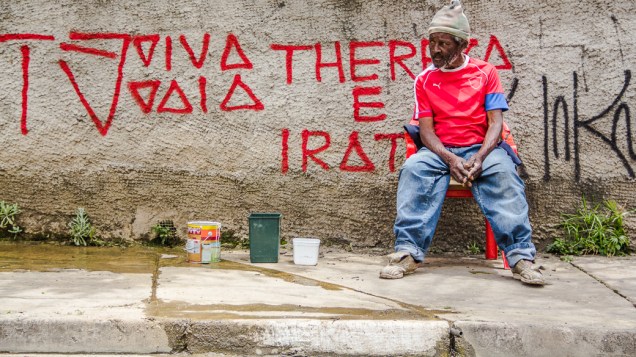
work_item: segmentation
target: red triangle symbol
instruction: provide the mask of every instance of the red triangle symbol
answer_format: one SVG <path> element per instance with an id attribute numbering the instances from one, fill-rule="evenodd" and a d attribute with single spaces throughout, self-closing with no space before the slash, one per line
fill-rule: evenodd
<path id="1" fill-rule="evenodd" d="M 490 56 L 492 52 L 493 48 L 497 49 L 499 55 L 503 62 L 503 64 L 497 65 L 494 67 L 499 70 L 512 70 L 512 65 L 507 56 L 504 50 L 497 37 L 491 34 L 489 43 L 484 57 L 484 61 L 489 62 Z"/>
<path id="2" fill-rule="evenodd" d="M 140 107 L 143 113 L 147 114 L 151 112 L 154 102 L 155 97 L 158 89 L 161 83 L 159 80 L 154 80 L 150 81 L 137 81 L 128 83 L 128 87 L 133 97 Z M 139 92 L 140 89 L 145 89 L 150 87 L 150 91 L 146 101 L 143 99 Z"/>
<path id="3" fill-rule="evenodd" d="M 229 34 L 226 41 L 226 45 L 223 53 L 221 59 L 221 69 L 224 71 L 231 69 L 243 68 L 246 69 L 252 69 L 253 67 L 251 62 L 245 54 L 237 38 L 234 34 Z M 234 63 L 228 64 L 227 62 L 230 52 L 233 47 L 235 48 L 238 55 L 243 62 L 241 63 Z"/>
<path id="4" fill-rule="evenodd" d="M 151 63 L 155 48 L 159 40 L 159 34 L 153 34 L 155 35 L 135 36 L 133 42 L 139 56 L 143 63 L 145 67 L 148 67 Z M 143 50 L 142 44 L 147 42 L 151 43 L 146 55 Z"/>
<path id="5" fill-rule="evenodd" d="M 179 114 L 187 114 L 192 113 L 193 108 L 182 89 L 178 84 L 176 80 L 172 80 L 169 88 L 164 97 L 157 108 L 157 112 L 167 112 Z M 183 105 L 183 108 L 166 107 L 167 102 L 175 91 L 176 91 Z"/>
<path id="6" fill-rule="evenodd" d="M 242 80 L 240 75 L 236 74 L 233 82 L 226 96 L 220 105 L 220 108 L 224 111 L 230 111 L 242 109 L 252 110 L 259 111 L 264 109 L 264 105 L 262 103 L 254 94 L 250 87 L 245 84 Z M 228 106 L 229 101 L 234 94 L 237 87 L 241 87 L 243 90 L 250 98 L 253 102 L 253 104 L 246 104 L 242 105 Z"/>
<path id="7" fill-rule="evenodd" d="M 366 172 L 371 172 L 375 170 L 375 166 L 366 154 L 362 148 L 360 143 L 358 139 L 358 132 L 355 131 L 350 134 L 349 140 L 349 146 L 346 151 L 342 161 L 339 168 L 343 171 Z M 348 161 L 351 154 L 353 150 L 355 150 L 360 159 L 364 162 L 364 165 L 358 166 L 352 166 L 348 165 Z"/>

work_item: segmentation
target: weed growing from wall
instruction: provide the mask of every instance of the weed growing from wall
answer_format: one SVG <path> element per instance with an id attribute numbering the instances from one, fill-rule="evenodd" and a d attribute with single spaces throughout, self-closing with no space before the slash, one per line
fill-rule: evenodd
<path id="1" fill-rule="evenodd" d="M 5 231 L 14 235 L 14 240 L 22 230 L 16 223 L 17 215 L 21 212 L 17 204 L 9 204 L 4 201 L 0 201 L 0 230 Z"/>
<path id="2" fill-rule="evenodd" d="M 466 248 L 469 254 L 474 255 L 478 254 L 482 252 L 482 248 L 477 242 L 473 241 L 471 243 L 466 246 Z"/>
<path id="3" fill-rule="evenodd" d="M 173 221 L 171 220 L 164 220 L 150 228 L 154 236 L 149 243 L 164 246 L 168 246 L 172 247 L 176 245 L 181 243 L 181 239 L 177 235 L 177 231 Z"/>
<path id="4" fill-rule="evenodd" d="M 581 205 L 574 214 L 563 214 L 561 223 L 564 233 L 564 237 L 555 239 L 553 243 L 547 247 L 547 251 L 553 253 L 561 255 L 577 255 L 596 254 L 608 256 L 629 254 L 630 240 L 624 229 L 624 217 L 635 210 L 625 210 L 613 200 L 606 200 L 601 204 L 591 206 L 583 197 Z"/>
<path id="5" fill-rule="evenodd" d="M 69 224 L 71 239 L 72 243 L 77 246 L 82 245 L 82 246 L 93 245 L 103 245 L 102 241 L 96 237 L 96 229 L 93 227 L 87 214 L 83 208 L 77 208 L 75 217 L 74 217 Z"/>

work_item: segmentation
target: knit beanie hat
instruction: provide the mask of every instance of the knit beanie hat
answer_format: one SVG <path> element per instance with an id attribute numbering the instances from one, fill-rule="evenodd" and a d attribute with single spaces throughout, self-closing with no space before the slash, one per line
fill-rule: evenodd
<path id="1" fill-rule="evenodd" d="M 463 12 L 463 8 L 459 0 L 452 0 L 450 5 L 445 6 L 435 14 L 432 20 L 428 31 L 429 35 L 436 32 L 441 32 L 450 34 L 466 40 L 470 37 L 470 29 L 467 17 Z"/>

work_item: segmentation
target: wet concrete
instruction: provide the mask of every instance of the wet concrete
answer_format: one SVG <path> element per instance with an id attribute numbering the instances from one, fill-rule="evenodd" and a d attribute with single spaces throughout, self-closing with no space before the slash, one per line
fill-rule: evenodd
<path id="1" fill-rule="evenodd" d="M 380 280 L 377 273 L 384 263 L 382 257 L 330 251 L 323 252 L 316 267 L 295 265 L 290 253 L 282 252 L 278 263 L 250 264 L 248 251 L 223 251 L 221 262 L 209 264 L 187 263 L 182 248 L 167 249 L 150 247 L 106 248 L 59 246 L 47 244 L 16 244 L 4 242 L 0 249 L 0 352 L 33 353 L 209 353 L 319 355 L 457 355 L 498 356 L 603 355 L 626 356 L 636 354 L 636 310 L 629 299 L 634 293 L 623 285 L 631 283 L 636 258 L 606 260 L 577 258 L 574 265 L 544 255 L 540 261 L 551 285 L 541 288 L 525 286 L 512 278 L 499 261 L 487 261 L 480 257 L 429 257 L 421 269 L 404 279 L 393 281 Z M 451 327 L 462 333 L 456 336 L 449 332 Z"/>

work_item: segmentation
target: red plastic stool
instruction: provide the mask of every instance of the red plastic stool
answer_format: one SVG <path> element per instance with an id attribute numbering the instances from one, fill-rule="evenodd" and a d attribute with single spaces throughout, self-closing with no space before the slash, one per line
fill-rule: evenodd
<path id="1" fill-rule="evenodd" d="M 486 237 L 485 250 L 485 259 L 490 260 L 496 260 L 498 256 L 498 249 L 491 226 L 488 220 L 484 217 Z M 446 198 L 473 198 L 472 191 L 467 187 L 463 186 L 452 178 L 451 179 L 446 195 Z M 406 158 L 417 152 L 417 147 L 409 135 L 405 133 L 406 149 Z M 501 255 L 503 261 L 504 269 L 510 269 L 509 265 L 504 253 L 503 251 Z"/>

